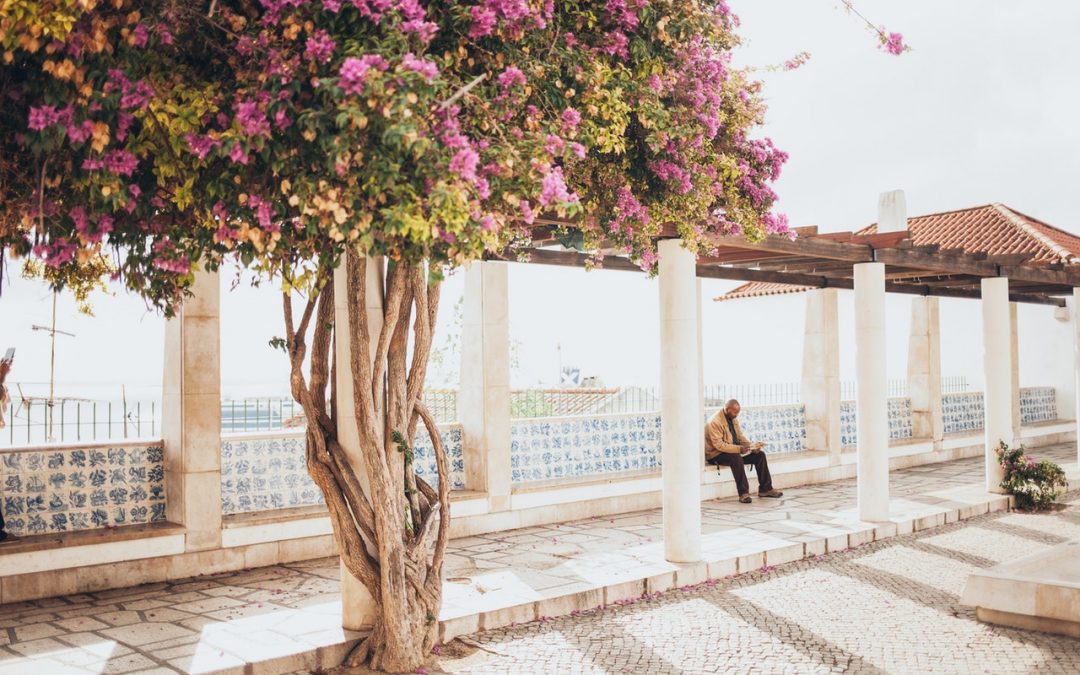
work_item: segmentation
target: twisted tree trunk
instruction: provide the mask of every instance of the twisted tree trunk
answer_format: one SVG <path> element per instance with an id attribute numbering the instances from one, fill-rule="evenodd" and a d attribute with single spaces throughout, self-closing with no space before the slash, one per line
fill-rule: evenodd
<path id="1" fill-rule="evenodd" d="M 307 468 L 325 497 L 343 566 L 369 590 L 377 606 L 372 631 L 348 659 L 351 666 L 366 662 L 373 668 L 392 672 L 413 671 L 425 662 L 436 639 L 441 596 L 441 570 L 449 533 L 449 462 L 434 420 L 423 405 L 422 396 L 441 286 L 424 264 L 391 263 L 384 283 L 368 285 L 367 265 L 375 264 L 350 251 L 347 255 L 348 330 L 334 330 L 333 270 L 326 264 L 320 268 L 321 285 L 309 296 L 297 323 L 288 291 L 283 296 L 287 341 L 291 364 L 291 390 L 307 416 Z M 437 491 L 416 474 L 412 467 L 415 432 L 422 421 L 433 443 L 439 478 Z M 363 467 L 351 463 L 337 437 L 338 415 L 355 415 Z M 383 323 L 376 336 L 370 328 L 366 313 L 367 297 L 384 289 Z M 332 376 L 338 368 L 346 368 L 353 383 L 352 401 L 339 400 Z M 348 335 L 350 363 L 336 363 L 333 341 Z M 311 345 L 307 376 L 303 373 L 309 335 Z M 408 353 L 410 329 L 412 333 L 412 357 Z"/>

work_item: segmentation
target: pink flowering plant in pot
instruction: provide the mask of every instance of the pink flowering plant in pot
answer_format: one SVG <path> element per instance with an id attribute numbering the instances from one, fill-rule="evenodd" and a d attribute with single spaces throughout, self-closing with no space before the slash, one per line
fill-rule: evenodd
<path id="1" fill-rule="evenodd" d="M 737 21 L 723 1 L 687 0 L 484 0 L 433 2 L 414 0 L 57 0 L 49 4 L 11 0 L 0 11 L 0 254 L 38 261 L 56 286 L 109 274 L 169 316 L 178 311 L 198 268 L 234 262 L 279 285 L 292 394 L 306 411 L 308 470 L 326 499 L 343 566 L 368 588 L 376 606 L 372 630 L 350 661 L 394 672 L 420 668 L 436 641 L 449 517 L 447 479 L 430 486 L 411 470 L 411 449 L 420 423 L 432 437 L 440 476 L 450 465 L 422 395 L 439 302 L 440 283 L 447 270 L 487 257 L 511 258 L 530 244 L 535 225 L 554 224 L 602 266 L 601 250 L 621 250 L 649 272 L 656 266 L 656 236 L 678 234 L 692 251 L 708 255 L 720 235 L 790 235 L 785 217 L 774 213 L 774 182 L 787 155 L 753 134 L 764 113 L 759 84 L 731 65 Z M 344 415 L 357 422 L 359 447 L 344 448 L 337 426 Z M 355 386 L 346 399 L 332 385 L 334 372 L 344 370 Z"/>
<path id="2" fill-rule="evenodd" d="M 1025 456 L 1025 447 L 1011 448 L 1002 441 L 997 451 L 998 460 L 1004 471 L 1004 477 L 999 486 L 1015 497 L 1017 508 L 1027 510 L 1044 510 L 1050 508 L 1053 504 L 1068 487 L 1065 473 L 1059 465 L 1048 460 L 1036 461 L 1033 457 Z"/>

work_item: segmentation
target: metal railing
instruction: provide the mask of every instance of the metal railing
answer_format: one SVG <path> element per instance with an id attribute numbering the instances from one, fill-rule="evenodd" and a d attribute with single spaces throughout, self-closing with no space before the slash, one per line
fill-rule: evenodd
<path id="1" fill-rule="evenodd" d="M 0 446 L 79 442 L 157 436 L 161 428 L 160 405 L 157 401 L 127 402 L 71 400 L 56 401 L 53 409 L 52 432 L 50 438 L 46 401 L 12 402 L 7 415 L 8 428 L 0 429 Z M 511 417 L 528 418 L 616 414 L 659 411 L 661 395 L 656 387 L 631 387 L 597 389 L 514 389 L 510 395 Z M 305 424 L 304 410 L 290 397 L 228 399 L 221 404 L 222 433 L 262 432 L 301 427 Z M 733 397 L 747 407 L 800 403 L 800 387 L 798 382 L 707 385 L 704 392 L 706 407 L 719 407 Z M 460 421 L 457 389 L 430 389 L 425 392 L 423 400 L 439 424 Z M 960 376 L 942 377 L 942 394 L 970 391 L 967 378 Z M 897 397 L 908 394 L 905 379 L 893 379 L 888 382 L 888 396 Z M 855 382 L 841 382 L 841 399 L 855 399 Z"/>
<path id="2" fill-rule="evenodd" d="M 796 382 L 785 382 L 783 383 L 754 383 L 711 385 L 705 386 L 705 404 L 706 408 L 723 407 L 728 400 L 734 399 L 738 400 L 741 406 L 762 406 L 792 404 L 798 403 L 800 399 L 800 384 Z"/>
<path id="3" fill-rule="evenodd" d="M 156 401 L 143 401 L 125 402 L 70 400 L 63 399 L 52 402 L 32 400 L 11 403 L 5 413 L 7 428 L 0 429 L 0 445 L 32 445 L 132 438 L 155 437 L 160 429 L 159 406 Z"/>
<path id="4" fill-rule="evenodd" d="M 449 423 L 458 421 L 458 411 L 457 407 L 458 393 L 457 389 L 426 389 L 423 395 L 423 401 L 429 412 L 438 423 Z"/>
<path id="5" fill-rule="evenodd" d="M 221 409 L 221 433 L 254 432 L 270 431 L 305 426 L 305 417 L 302 407 L 290 398 L 255 398 L 223 401 Z"/>
<path id="6" fill-rule="evenodd" d="M 946 376 L 941 378 L 941 393 L 944 394 L 965 392 L 970 390 L 967 378 L 963 376 Z M 908 384 L 906 379 L 900 378 L 887 380 L 887 397 L 908 397 Z M 856 383 L 852 381 L 842 381 L 841 386 L 841 400 L 856 400 Z"/>

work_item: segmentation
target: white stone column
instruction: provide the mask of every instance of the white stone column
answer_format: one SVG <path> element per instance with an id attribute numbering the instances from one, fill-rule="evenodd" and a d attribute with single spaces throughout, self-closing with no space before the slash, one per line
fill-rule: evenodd
<path id="1" fill-rule="evenodd" d="M 1080 309 L 1080 288 L 1074 288 L 1070 306 L 1073 336 L 1073 352 L 1071 363 L 1075 376 L 1072 393 L 1075 407 L 1072 412 L 1077 426 L 1076 436 L 1078 449 L 1077 458 L 1077 465 L 1080 466 L 1080 317 L 1078 313 Z"/>
<path id="2" fill-rule="evenodd" d="M 1009 308 L 1010 336 L 1010 404 L 1011 416 L 1012 444 L 1019 444 L 1021 440 L 1021 409 L 1019 359 L 1018 312 L 1018 303 L 1010 302 Z"/>
<path id="3" fill-rule="evenodd" d="M 939 298 L 916 296 L 912 298 L 907 371 L 908 390 L 912 408 L 913 438 L 929 438 L 937 442 L 943 439 L 944 431 L 942 403 Z"/>
<path id="4" fill-rule="evenodd" d="M 1076 297 L 1065 297 L 1066 307 L 1054 308 L 1054 321 L 1063 325 L 1054 325 L 1055 344 L 1057 348 L 1052 357 L 1060 360 L 1064 367 L 1057 368 L 1051 382 L 1055 389 L 1057 420 L 1075 420 L 1077 409 L 1077 366 L 1075 353 L 1077 332 Z"/>
<path id="5" fill-rule="evenodd" d="M 186 527 L 186 551 L 197 551 L 220 548 L 222 524 L 221 499 L 220 277 L 217 272 L 208 272 L 196 270 L 192 296 L 185 300 L 177 316 L 167 321 L 165 329 L 162 420 L 167 520 Z"/>
<path id="6" fill-rule="evenodd" d="M 663 519 L 665 558 L 672 562 L 694 562 L 701 559 L 700 483 L 704 453 L 703 422 L 698 414 L 700 405 L 698 347 L 700 329 L 695 255 L 682 247 L 682 240 L 670 239 L 659 242 L 659 271 L 661 430 L 663 491 Z"/>
<path id="7" fill-rule="evenodd" d="M 491 511 L 509 511 L 511 499 L 511 460 L 508 271 L 507 262 L 474 262 L 465 274 L 462 350 L 458 411 L 463 430 L 466 489 L 487 492 Z"/>
<path id="8" fill-rule="evenodd" d="M 838 307 L 838 293 L 836 289 L 816 289 L 807 292 L 802 366 L 801 399 L 805 407 L 806 425 L 806 448 L 816 450 L 825 450 L 829 453 L 830 465 L 839 465 L 841 458 L 840 404 L 841 400 Z"/>
<path id="9" fill-rule="evenodd" d="M 863 263 L 854 265 L 857 423 L 857 497 L 859 519 L 866 521 L 885 521 L 889 515 L 889 474 L 885 322 L 885 284 L 884 265 L 880 263 Z"/>
<path id="10" fill-rule="evenodd" d="M 698 383 L 699 401 L 699 419 L 703 421 L 703 426 L 705 419 L 704 373 L 704 349 L 703 345 L 702 294 L 702 280 L 696 277 L 696 288 L 697 296 L 696 300 L 697 312 L 697 324 L 699 328 L 697 332 Z M 704 450 L 702 456 L 702 462 L 704 465 Z"/>
<path id="11" fill-rule="evenodd" d="M 1004 492 L 999 486 L 1003 473 L 997 461 L 996 452 L 1000 442 L 1013 443 L 1012 410 L 1012 359 L 1010 311 L 1008 278 L 983 278 L 981 282 L 984 355 L 985 403 L 985 479 L 987 492 Z"/>
<path id="12" fill-rule="evenodd" d="M 351 358 L 347 264 L 344 260 L 335 272 L 335 356 L 336 360 L 335 381 L 337 400 L 337 430 L 339 443 L 355 469 L 364 490 L 368 490 L 368 469 L 360 448 L 358 424 L 353 403 L 354 383 L 350 366 Z M 372 625 L 376 610 L 375 601 L 365 586 L 341 566 L 342 598 L 342 622 L 344 629 L 361 630 Z M 383 258 L 372 258 L 367 261 L 366 307 L 370 339 L 368 358 L 373 361 L 378 338 L 383 324 Z"/>

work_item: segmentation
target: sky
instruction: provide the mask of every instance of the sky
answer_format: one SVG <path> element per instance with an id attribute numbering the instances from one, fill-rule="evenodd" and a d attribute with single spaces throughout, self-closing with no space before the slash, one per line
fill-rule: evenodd
<path id="1" fill-rule="evenodd" d="M 736 62 L 747 67 L 778 64 L 805 50 L 811 61 L 794 72 L 761 72 L 769 111 L 762 133 L 791 155 L 777 186 L 779 208 L 796 226 L 817 225 L 823 231 L 853 230 L 875 221 L 878 193 L 903 188 L 911 216 L 999 201 L 1070 231 L 1080 231 L 1080 126 L 1074 122 L 1080 99 L 1078 82 L 1080 3 L 1064 0 L 1021 3 L 998 0 L 861 0 L 860 11 L 889 30 L 902 32 L 913 50 L 897 58 L 877 49 L 874 35 L 835 0 L 728 0 L 743 22 Z M 655 384 L 658 379 L 659 328 L 657 282 L 629 273 L 510 265 L 511 336 L 516 346 L 515 387 L 554 382 L 560 365 L 573 365 L 609 385 Z M 95 319 L 77 315 L 69 296 L 59 297 L 57 327 L 77 335 L 57 337 L 57 393 L 68 396 L 119 399 L 122 384 L 129 399 L 156 398 L 161 379 L 164 322 L 138 299 L 122 292 L 95 300 Z M 801 354 L 802 303 L 747 304 L 711 302 L 735 284 L 708 280 L 702 283 L 706 383 L 797 381 Z M 284 356 L 267 345 L 281 331 L 280 302 L 271 288 L 229 290 L 231 278 L 224 279 L 222 301 L 222 375 L 224 396 L 286 395 L 287 372 Z M 19 278 L 7 264 L 0 304 L 0 348 L 17 347 L 17 362 L 11 378 L 29 393 L 43 394 L 49 379 L 49 337 L 29 326 L 49 324 L 52 298 L 46 288 Z M 970 348 L 978 303 L 945 303 L 958 309 L 943 318 L 943 327 L 956 326 L 943 345 L 947 371 L 977 369 Z M 889 376 L 902 376 L 906 350 L 907 298 L 889 298 Z M 445 284 L 440 331 L 452 330 L 452 306 L 463 290 L 460 272 Z M 843 327 L 842 346 L 851 342 Z"/>

